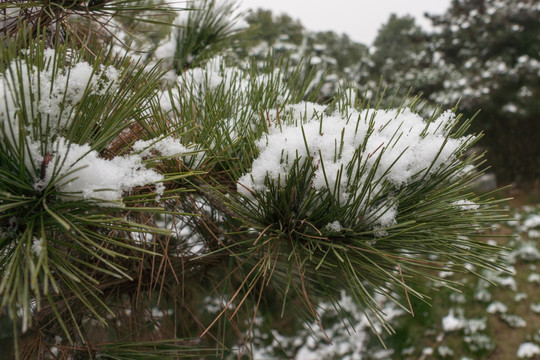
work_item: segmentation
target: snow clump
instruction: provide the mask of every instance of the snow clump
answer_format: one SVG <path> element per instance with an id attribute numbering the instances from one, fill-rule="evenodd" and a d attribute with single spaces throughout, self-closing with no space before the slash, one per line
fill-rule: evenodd
<path id="1" fill-rule="evenodd" d="M 342 291 L 341 296 L 337 303 L 325 302 L 320 302 L 321 318 L 325 320 L 324 330 L 315 322 L 308 323 L 293 336 L 282 335 L 276 330 L 272 330 L 273 342 L 269 345 L 257 328 L 254 332 L 254 359 L 271 359 L 284 358 L 283 351 L 287 352 L 285 358 L 302 360 L 309 359 L 313 360 L 336 359 L 361 359 L 365 358 L 380 359 L 386 359 L 391 357 L 393 350 L 375 349 L 369 344 L 372 332 L 380 334 L 384 331 L 381 326 L 373 323 L 353 298 Z M 397 307 L 395 303 L 378 294 L 376 301 L 383 307 L 385 320 L 389 322 L 404 314 L 403 310 Z M 345 325 L 339 319 L 338 312 L 342 311 L 346 313 L 350 322 Z M 332 343 L 328 342 L 328 338 L 332 339 Z"/>
<path id="2" fill-rule="evenodd" d="M 325 228 L 326 229 L 330 231 L 336 232 L 340 232 L 342 229 L 342 227 L 339 221 L 335 221 L 331 223 L 328 223 Z"/>
<path id="3" fill-rule="evenodd" d="M 497 313 L 502 314 L 507 312 L 508 311 L 508 307 L 504 304 L 501 302 L 497 301 L 490 303 L 486 310 L 488 314 L 489 313 L 492 314 Z"/>
<path id="4" fill-rule="evenodd" d="M 9 69 L 0 74 L 0 128 L 4 129 L 0 134 L 7 137 L 12 144 L 17 144 L 19 132 L 19 121 L 28 127 L 20 117 L 20 109 L 24 109 L 28 122 L 40 116 L 41 131 L 46 134 L 50 132 L 54 134 L 67 127 L 74 116 L 74 107 L 87 95 L 103 95 L 118 88 L 119 71 L 112 66 L 106 67 L 102 66 L 97 70 L 91 65 L 84 61 L 78 62 L 74 61 L 61 70 L 53 66 L 56 56 L 55 50 L 48 49 L 43 52 L 45 65 L 42 69 L 23 60 L 13 61 L 9 64 Z"/>
<path id="5" fill-rule="evenodd" d="M 536 356 L 540 355 L 540 348 L 539 346 L 531 342 L 521 343 L 517 352 L 517 357 L 520 358 L 532 358 Z"/>
<path id="6" fill-rule="evenodd" d="M 38 238 L 34 237 L 32 241 L 31 250 L 34 255 L 38 257 L 43 253 L 46 247 L 42 238 Z"/>
<path id="7" fill-rule="evenodd" d="M 477 204 L 471 201 L 467 200 L 460 200 L 453 203 L 451 204 L 455 207 L 460 209 L 464 211 L 476 210 L 479 209 L 480 206 Z"/>
<path id="8" fill-rule="evenodd" d="M 449 314 L 442 319 L 442 328 L 444 332 L 450 332 L 454 331 L 459 330 L 465 327 L 466 323 L 466 322 L 463 318 L 459 318 L 455 316 L 453 311 L 451 310 Z"/>
<path id="9" fill-rule="evenodd" d="M 371 203 L 371 198 L 356 198 L 361 192 L 361 184 L 368 182 L 373 184 L 372 194 L 377 194 L 386 183 L 397 191 L 415 182 L 424 182 L 443 168 L 457 160 L 462 150 L 474 137 L 451 138 L 450 133 L 456 115 L 448 110 L 431 122 L 427 122 L 419 115 L 408 109 L 377 110 L 367 109 L 359 111 L 352 109 L 328 114 L 319 104 L 301 103 L 287 107 L 278 114 L 275 110 L 270 116 L 275 124 L 256 142 L 260 155 L 253 161 L 251 170 L 243 175 L 238 181 L 237 190 L 243 195 L 253 200 L 252 192 L 263 194 L 268 191 L 268 182 L 283 187 L 296 166 L 310 162 L 313 170 L 311 186 L 313 191 L 326 192 L 335 196 L 342 207 L 359 200 L 365 203 Z M 398 203 L 389 198 L 361 215 L 375 228 L 384 228 L 396 224 Z M 455 205 L 472 210 L 476 205 L 466 201 Z M 370 172 L 375 174 L 374 178 L 369 177 Z"/>
<path id="10" fill-rule="evenodd" d="M 212 26 L 221 29 L 220 33 L 236 33 L 250 26 L 244 18 L 246 14 L 237 6 L 236 1 L 226 0 L 217 1 L 199 0 L 189 0 L 185 5 L 183 1 L 180 7 L 186 6 L 191 9 L 184 11 L 176 11 L 177 15 L 173 22 L 175 26 L 174 29 L 166 39 L 155 48 L 151 54 L 155 60 L 165 60 L 165 67 L 171 67 L 178 42 L 184 42 L 185 33 L 190 32 L 196 32 L 205 31 L 204 27 Z M 169 1 L 169 5 L 172 5 L 175 9 L 178 5 L 178 1 Z M 188 61 L 194 60 L 194 54 L 188 54 Z M 212 24 L 208 23 L 211 18 Z"/>
<path id="11" fill-rule="evenodd" d="M 140 155 L 119 156 L 109 160 L 100 158 L 98 153 L 87 144 L 81 145 L 71 143 L 63 138 L 58 138 L 51 146 L 51 159 L 45 167 L 44 178 L 37 180 L 34 186 L 37 191 L 41 190 L 53 183 L 60 192 L 65 196 L 65 200 L 76 200 L 80 198 L 97 200 L 109 206 L 122 205 L 117 202 L 122 199 L 123 193 L 131 190 L 137 186 L 160 183 L 163 179 L 163 175 L 145 167 Z M 163 190 L 161 186 L 156 188 Z"/>
<path id="12" fill-rule="evenodd" d="M 182 144 L 179 140 L 171 137 L 167 137 L 157 140 L 140 140 L 136 141 L 133 145 L 133 149 L 135 152 L 139 152 L 141 156 L 147 156 L 151 154 L 151 150 L 155 150 L 164 156 L 168 157 L 173 156 L 177 156 L 190 151 L 187 147 Z"/>
<path id="13" fill-rule="evenodd" d="M 290 91 L 284 78 L 284 73 L 278 68 L 269 73 L 263 73 L 253 77 L 250 72 L 238 67 L 228 66 L 224 58 L 220 56 L 211 59 L 202 67 L 189 69 L 177 78 L 177 82 L 183 90 L 180 96 L 187 97 L 192 97 L 199 101 L 203 99 L 206 94 L 218 91 L 222 91 L 233 96 L 240 103 L 236 104 L 239 111 L 244 107 L 249 106 L 253 104 L 252 99 L 249 95 L 255 92 L 259 89 L 270 87 L 276 87 L 272 93 L 280 94 L 277 99 L 278 103 L 283 103 L 290 95 Z M 265 96 L 271 96 L 269 92 L 261 92 L 263 97 L 260 101 L 265 102 Z"/>

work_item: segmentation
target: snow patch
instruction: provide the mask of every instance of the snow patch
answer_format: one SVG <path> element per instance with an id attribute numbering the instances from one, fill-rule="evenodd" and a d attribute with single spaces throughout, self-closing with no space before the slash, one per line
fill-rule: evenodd
<path id="1" fill-rule="evenodd" d="M 520 358 L 532 358 L 536 356 L 540 355 L 540 348 L 539 346 L 531 342 L 521 343 L 520 345 L 517 352 L 517 357 Z"/>
<path id="2" fill-rule="evenodd" d="M 123 193 L 132 190 L 134 187 L 158 183 L 163 180 L 163 176 L 154 171 L 145 167 L 140 155 L 131 155 L 106 159 L 100 158 L 98 153 L 87 144 L 82 145 L 74 144 L 63 138 L 59 138 L 51 145 L 51 160 L 45 169 L 45 177 L 35 183 L 36 190 L 43 189 L 53 183 L 63 194 L 66 200 L 75 200 L 80 198 L 97 200 L 109 206 L 119 206 Z M 163 189 L 158 186 L 158 192 Z"/>
<path id="3" fill-rule="evenodd" d="M 341 232 L 342 228 L 342 227 L 339 221 L 335 221 L 331 223 L 328 223 L 325 227 L 325 229 L 330 231 L 337 232 Z"/>
<path id="4" fill-rule="evenodd" d="M 442 319 L 442 328 L 444 332 L 451 332 L 462 329 L 466 324 L 465 320 L 463 318 L 459 318 L 455 316 L 453 311 L 451 310 L 449 314 Z"/>
<path id="5" fill-rule="evenodd" d="M 260 155 L 253 161 L 251 169 L 238 180 L 237 191 L 254 201 L 253 192 L 263 194 L 268 191 L 268 182 L 283 187 L 296 166 L 312 166 L 312 190 L 334 194 L 340 204 L 345 205 L 355 200 L 360 184 L 366 182 L 371 171 L 375 174 L 371 182 L 375 184 L 372 194 L 377 194 L 383 183 L 388 183 L 397 190 L 416 181 L 428 181 L 430 176 L 457 159 L 460 150 L 472 137 L 454 139 L 448 136 L 455 117 L 451 111 L 445 112 L 429 124 L 420 116 L 408 109 L 383 111 L 368 109 L 359 112 L 353 109 L 340 113 L 325 114 L 318 104 L 302 103 L 286 107 L 280 114 L 280 121 L 256 142 Z M 397 223 L 397 203 L 390 201 L 369 210 L 364 220 L 371 218 L 372 227 L 384 229 Z M 477 205 L 468 202 L 457 204 L 469 209 Z M 362 199 L 365 203 L 370 203 L 371 199 Z"/>
<path id="6" fill-rule="evenodd" d="M 464 211 L 468 211 L 475 210 L 479 209 L 481 207 L 479 205 L 471 201 L 467 200 L 461 200 L 457 201 L 452 203 L 452 204 L 454 207 Z"/>

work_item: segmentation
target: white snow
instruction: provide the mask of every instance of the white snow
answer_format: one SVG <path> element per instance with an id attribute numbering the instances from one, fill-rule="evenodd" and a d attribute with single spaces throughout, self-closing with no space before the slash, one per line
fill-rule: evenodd
<path id="1" fill-rule="evenodd" d="M 451 310 L 448 315 L 443 318 L 442 321 L 442 328 L 444 332 L 450 332 L 458 330 L 463 328 L 466 324 L 465 320 L 461 318 L 459 318 L 455 316 L 453 311 Z"/>
<path id="2" fill-rule="evenodd" d="M 540 303 L 535 303 L 537 304 L 530 304 L 529 308 L 530 308 L 531 311 L 535 313 L 540 314 Z"/>
<path id="3" fill-rule="evenodd" d="M 370 219 L 374 219 L 374 224 L 383 228 L 391 226 L 397 223 L 396 219 L 397 213 L 397 204 L 393 204 L 388 206 L 383 206 L 377 207 L 368 212 L 366 218 Z"/>
<path id="4" fill-rule="evenodd" d="M 477 204 L 471 201 L 467 200 L 461 200 L 454 202 L 451 204 L 455 207 L 460 209 L 464 211 L 475 210 L 479 209 L 480 206 Z"/>
<path id="5" fill-rule="evenodd" d="M 253 161 L 251 170 L 239 179 L 237 189 L 244 196 L 252 198 L 251 192 L 265 193 L 268 189 L 266 183 L 267 179 L 283 187 L 297 160 L 300 165 L 309 162 L 313 169 L 312 186 L 314 191 L 326 191 L 334 194 L 342 205 L 354 200 L 359 190 L 354 186 L 364 180 L 372 169 L 376 175 L 371 183 L 387 180 L 396 190 L 413 182 L 429 179 L 429 175 L 455 160 L 462 146 L 472 138 L 468 137 L 454 139 L 447 136 L 455 117 L 449 110 L 429 124 L 421 117 L 408 109 L 381 111 L 369 109 L 360 112 L 350 109 L 345 113 L 324 113 L 319 105 L 306 103 L 286 107 L 280 114 L 280 126 L 274 126 L 256 142 L 261 154 Z M 389 200 L 369 210 L 369 217 L 374 221 L 373 226 L 383 228 L 395 224 L 398 204 Z M 374 195 L 380 189 L 380 184 L 373 188 Z M 365 171 L 357 173 L 364 165 Z M 367 203 L 371 199 L 361 199 Z M 462 206 L 474 206 L 468 203 Z M 374 215 L 385 213 L 380 217 Z"/>
<path id="6" fill-rule="evenodd" d="M 342 229 L 342 227 L 339 221 L 335 221 L 331 223 L 328 223 L 325 227 L 325 229 L 335 232 L 340 232 Z"/>
<path id="7" fill-rule="evenodd" d="M 174 4 L 173 8 L 184 8 L 189 10 L 176 11 L 177 15 L 173 22 L 175 26 L 167 38 L 154 49 L 151 54 L 154 60 L 160 60 L 164 61 L 164 67 L 170 67 L 176 52 L 178 44 L 185 40 L 185 33 L 191 32 L 191 33 L 208 30 L 201 28 L 206 27 L 219 28 L 221 34 L 227 34 L 232 35 L 250 26 L 244 19 L 244 13 L 240 10 L 235 1 L 227 0 L 216 1 L 204 0 L 188 0 Z M 193 60 L 193 54 L 188 54 L 187 57 L 190 62 Z"/>
<path id="8" fill-rule="evenodd" d="M 89 64 L 83 61 L 73 63 L 60 70 L 51 65 L 55 56 L 54 50 L 49 49 L 44 52 L 44 62 L 49 65 L 41 69 L 22 60 L 10 62 L 9 70 L 0 75 L 0 125 L 14 132 L 6 131 L 7 139 L 14 144 L 17 144 L 20 122 L 26 126 L 38 116 L 40 116 L 41 130 L 44 134 L 50 132 L 54 133 L 68 126 L 73 116 L 73 107 L 80 102 L 85 94 L 102 95 L 116 89 L 119 75 L 118 70 L 112 67 L 102 67 L 96 70 Z M 19 118 L 18 111 L 21 107 L 25 110 L 27 119 L 25 120 Z"/>
<path id="9" fill-rule="evenodd" d="M 273 342 L 269 347 L 261 334 L 257 333 L 258 329 L 253 330 L 257 337 L 252 359 L 265 359 L 288 358 L 301 360 L 310 359 L 316 360 L 335 359 L 345 359 L 356 360 L 365 358 L 384 359 L 390 358 L 394 350 L 374 349 L 369 346 L 368 342 L 374 332 L 380 333 L 384 330 L 376 323 L 372 327 L 365 311 L 348 295 L 342 290 L 340 300 L 336 303 L 320 302 L 319 307 L 323 319 L 332 319 L 330 323 L 324 325 L 324 333 L 316 322 L 305 324 L 303 329 L 292 336 L 281 335 L 278 330 L 272 330 Z M 379 295 L 376 299 L 378 304 L 382 306 L 385 319 L 389 321 L 405 313 L 391 301 Z M 341 311 L 346 312 L 349 317 L 347 322 L 338 321 Z M 282 349 L 287 355 L 276 356 L 272 349 Z M 327 341 L 326 334 L 332 340 L 332 344 Z"/>
<path id="10" fill-rule="evenodd" d="M 523 231 L 525 231 L 534 228 L 540 227 L 540 215 L 538 215 L 534 214 L 526 219 L 523 223 L 522 225 Z"/>
<path id="11" fill-rule="evenodd" d="M 36 256 L 38 257 L 42 254 L 45 249 L 45 245 L 43 239 L 34 237 L 32 242 L 31 249 L 32 253 Z"/>
<path id="12" fill-rule="evenodd" d="M 527 261 L 535 261 L 540 259 L 540 252 L 536 246 L 536 243 L 532 241 L 523 241 L 518 248 L 513 251 L 509 254 L 509 259 L 510 263 L 514 263 L 518 258 Z"/>
<path id="13" fill-rule="evenodd" d="M 536 273 L 530 273 L 527 279 L 528 282 L 533 283 L 540 284 L 540 274 Z"/>
<path id="14" fill-rule="evenodd" d="M 96 199 L 109 205 L 121 205 L 118 201 L 122 199 L 123 193 L 131 190 L 137 186 L 159 183 L 164 179 L 162 175 L 144 166 L 140 155 L 130 155 L 114 158 L 110 160 L 100 158 L 98 153 L 87 144 L 81 145 L 70 143 L 65 138 L 59 138 L 50 147 L 52 159 L 46 167 L 44 179 L 39 179 L 34 186 L 38 190 L 45 188 L 53 181 L 57 189 L 62 192 L 66 200 L 73 200 L 82 197 L 86 199 Z"/>
<path id="15" fill-rule="evenodd" d="M 502 285 L 500 286 L 506 287 L 512 290 L 512 291 L 516 291 L 517 289 L 517 283 L 514 277 L 498 277 L 496 280 L 498 284 Z"/>
<path id="16" fill-rule="evenodd" d="M 251 71 L 246 71 L 239 67 L 228 66 L 224 58 L 220 56 L 216 56 L 208 61 L 203 67 L 199 67 L 186 70 L 182 75 L 178 76 L 177 83 L 183 91 L 179 94 L 186 100 L 191 97 L 200 101 L 209 92 L 221 91 L 235 98 L 235 106 L 239 110 L 247 106 L 253 106 L 252 97 L 248 95 L 260 88 L 273 87 L 273 92 L 279 94 L 278 102 L 283 103 L 284 99 L 289 97 L 290 91 L 283 79 L 284 73 L 276 68 L 273 72 L 267 73 L 262 73 L 252 77 Z M 261 92 L 262 97 L 269 96 L 269 92 Z"/>
<path id="17" fill-rule="evenodd" d="M 394 204 L 380 206 L 369 209 L 367 214 L 365 220 L 371 222 L 374 229 L 379 229 L 375 232 L 375 236 L 379 237 L 383 237 L 388 235 L 387 231 L 383 230 L 386 228 L 397 224 L 397 205 L 394 201 Z"/>
<path id="18" fill-rule="evenodd" d="M 510 327 L 515 328 L 520 328 L 525 327 L 527 326 L 527 322 L 521 317 L 517 315 L 501 314 L 500 316 L 502 320 L 506 322 Z"/>
<path id="19" fill-rule="evenodd" d="M 529 342 L 525 342 L 525 343 L 520 344 L 519 348 L 517 352 L 517 357 L 520 358 L 532 358 L 536 356 L 540 355 L 540 347 L 537 345 L 533 343 Z"/>
<path id="20" fill-rule="evenodd" d="M 453 350 L 447 346 L 442 345 L 437 348 L 437 350 L 438 354 L 442 357 L 444 358 L 453 356 L 454 354 Z"/>
<path id="21" fill-rule="evenodd" d="M 487 325 L 487 319 L 485 318 L 474 318 L 472 319 L 468 319 L 466 322 L 464 330 L 465 334 L 469 335 L 479 333 L 477 332 L 482 331 L 486 329 Z"/>
<path id="22" fill-rule="evenodd" d="M 136 141 L 133 145 L 133 150 L 140 153 L 141 156 L 146 156 L 151 154 L 151 150 L 157 150 L 161 155 L 169 157 L 172 156 L 178 156 L 182 154 L 191 151 L 183 145 L 179 140 L 169 136 L 162 139 L 154 140 L 156 139 L 148 140 L 140 140 Z"/>
<path id="23" fill-rule="evenodd" d="M 505 313 L 508 311 L 508 307 L 504 304 L 498 301 L 494 301 L 496 302 L 492 302 L 487 308 L 486 311 L 491 314 L 498 313 L 503 314 L 501 313 Z"/>

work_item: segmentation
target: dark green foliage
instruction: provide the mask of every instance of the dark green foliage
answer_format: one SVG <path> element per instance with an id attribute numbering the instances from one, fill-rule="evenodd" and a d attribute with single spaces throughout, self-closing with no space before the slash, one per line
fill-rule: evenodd
<path id="1" fill-rule="evenodd" d="M 488 0 L 463 0 L 452 2 L 450 9 L 442 16 L 430 16 L 438 32 L 433 38 L 434 50 L 440 53 L 445 65 L 450 67 L 453 73 L 445 80 L 452 83 L 441 87 L 437 99 L 445 96 L 456 100 L 452 93 L 460 93 L 462 109 L 470 114 L 481 108 L 481 113 L 475 127 L 485 130 L 486 134 L 483 144 L 491 150 L 488 156 L 495 172 L 499 175 L 502 182 L 515 181 L 526 183 L 540 179 L 540 146 L 537 140 L 540 135 L 540 127 L 537 122 L 540 117 L 540 106 L 536 100 L 540 95 L 540 15 L 539 2 L 535 0 L 516 0 L 503 2 Z"/>
<path id="2" fill-rule="evenodd" d="M 236 4 L 232 1 L 201 0 L 192 3 L 194 7 L 176 24 L 178 28 L 172 29 L 176 39 L 176 49 L 174 55 L 174 62 L 173 66 L 177 74 L 181 74 L 186 69 L 190 67 L 195 67 L 218 53 L 225 47 L 229 45 L 232 38 L 238 31 L 235 27 L 235 22 L 238 18 L 230 18 L 231 14 L 236 10 Z"/>
<path id="3" fill-rule="evenodd" d="M 265 41 L 270 45 L 274 45 L 276 41 L 285 39 L 289 42 L 297 46 L 301 45 L 304 35 L 304 28 L 298 20 L 294 20 L 289 16 L 285 14 L 274 16 L 271 11 L 259 9 L 252 12 L 245 18 L 250 25 L 250 27 L 244 35 L 247 47 L 255 45 L 261 41 Z"/>
<path id="4" fill-rule="evenodd" d="M 373 43 L 375 50 L 372 56 L 372 60 L 374 63 L 374 70 L 382 75 L 386 81 L 399 80 L 402 70 L 409 70 L 413 67 L 425 65 L 430 59 L 427 55 L 422 53 L 426 51 L 426 45 L 427 35 L 415 22 L 414 18 L 408 16 L 398 17 L 393 13 L 388 20 L 379 31 Z M 413 56 L 419 58 L 413 65 L 410 62 Z"/>

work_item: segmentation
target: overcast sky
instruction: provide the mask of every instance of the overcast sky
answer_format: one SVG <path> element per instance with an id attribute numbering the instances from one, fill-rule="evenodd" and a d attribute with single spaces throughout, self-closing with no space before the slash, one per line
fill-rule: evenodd
<path id="1" fill-rule="evenodd" d="M 367 45 L 371 44 L 375 37 L 380 26 L 386 22 L 392 12 L 400 16 L 408 14 L 413 16 L 417 19 L 417 23 L 427 28 L 430 22 L 422 16 L 426 12 L 434 14 L 442 14 L 450 4 L 450 0 L 242 0 L 241 4 L 242 8 L 260 8 L 269 9 L 276 13 L 286 13 L 295 19 L 299 19 L 306 29 L 315 31 L 332 30 L 338 33 L 346 33 L 353 39 Z"/>

